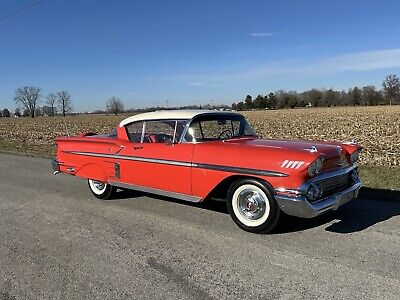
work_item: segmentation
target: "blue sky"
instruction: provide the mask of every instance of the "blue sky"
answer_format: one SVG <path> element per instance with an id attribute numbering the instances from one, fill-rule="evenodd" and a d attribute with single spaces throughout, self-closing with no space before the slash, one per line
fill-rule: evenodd
<path id="1" fill-rule="evenodd" d="M 232 1 L 207 0 L 197 1 L 143 1 L 46 0 L 36 5 L 0 21 L 0 107 L 14 108 L 13 96 L 16 88 L 26 85 L 36 85 L 42 88 L 42 95 L 62 89 L 70 91 L 75 111 L 88 111 L 104 108 L 106 100 L 113 95 L 121 98 L 127 107 L 140 107 L 165 104 L 166 99 L 172 105 L 219 103 L 230 103 L 243 99 L 247 93 L 255 96 L 280 89 L 301 91 L 312 87 L 343 89 L 353 86 L 373 84 L 379 87 L 386 74 L 400 74 L 400 42 L 399 1 L 343 1 L 312 0 L 308 1 L 258 1 L 254 0 Z M 2 0 L 0 4 L 0 18 L 35 1 L 21 0 Z"/>

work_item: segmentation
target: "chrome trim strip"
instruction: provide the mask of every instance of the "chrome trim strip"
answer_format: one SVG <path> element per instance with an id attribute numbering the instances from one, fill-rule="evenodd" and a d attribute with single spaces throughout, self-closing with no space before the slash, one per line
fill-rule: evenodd
<path id="1" fill-rule="evenodd" d="M 275 191 L 277 194 L 293 194 L 297 196 L 305 195 L 305 193 L 306 192 L 295 189 L 288 189 L 284 188 L 280 187 L 282 188 L 276 188 Z"/>
<path id="2" fill-rule="evenodd" d="M 140 143 L 143 143 L 144 141 L 145 132 L 146 126 L 146 121 L 143 121 L 142 127 L 142 131 L 141 136 Z"/>
<path id="3" fill-rule="evenodd" d="M 202 198 L 185 194 L 183 194 L 152 188 L 146 187 L 130 184 L 128 184 L 120 182 L 110 181 L 109 184 L 116 187 L 128 189 L 135 190 L 148 193 L 157 194 L 163 196 L 174 198 L 186 201 L 193 202 L 200 202 Z"/>
<path id="4" fill-rule="evenodd" d="M 63 151 L 66 153 L 82 155 L 87 156 L 99 157 L 108 158 L 112 158 L 126 160 L 138 161 L 142 162 L 157 163 L 172 165 L 182 166 L 187 167 L 191 167 L 192 165 L 191 163 L 187 162 L 176 161 L 160 159 L 156 159 L 148 158 L 134 156 L 116 155 L 112 154 L 94 153 L 90 152 L 70 151 Z"/>
<path id="5" fill-rule="evenodd" d="M 174 144 L 175 143 L 176 135 L 177 125 L 178 121 L 175 120 L 175 124 L 174 129 L 173 139 L 172 143 Z"/>
<path id="6" fill-rule="evenodd" d="M 66 153 L 97 157 L 111 158 L 136 161 L 152 163 L 157 163 L 171 165 L 204 169 L 219 171 L 235 173 L 242 174 L 255 175 L 273 177 L 287 177 L 288 174 L 266 170 L 253 169 L 247 168 L 236 167 L 219 165 L 206 164 L 185 162 L 181 161 L 177 161 L 161 159 L 145 158 L 146 157 L 131 156 L 97 153 L 88 152 L 72 151 L 63 151 Z"/>
<path id="7" fill-rule="evenodd" d="M 115 172 L 114 177 L 116 178 L 120 178 L 120 165 L 119 163 L 115 163 L 114 166 L 114 174 Z"/>
<path id="8" fill-rule="evenodd" d="M 246 168 L 227 166 L 217 165 L 205 164 L 197 163 L 193 163 L 193 167 L 212 170 L 228 172 L 235 173 L 243 174 L 256 175 L 274 177 L 287 177 L 288 175 L 284 173 L 276 172 L 267 170 L 263 170 Z"/>

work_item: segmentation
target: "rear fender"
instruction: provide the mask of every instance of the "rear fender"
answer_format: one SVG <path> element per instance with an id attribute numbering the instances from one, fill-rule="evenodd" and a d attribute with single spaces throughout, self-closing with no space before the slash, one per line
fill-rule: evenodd
<path id="1" fill-rule="evenodd" d="M 107 182 L 108 180 L 107 176 L 103 169 L 97 165 L 95 164 L 88 164 L 79 169 L 75 174 L 77 176 L 85 178 L 98 180 L 103 182 Z"/>

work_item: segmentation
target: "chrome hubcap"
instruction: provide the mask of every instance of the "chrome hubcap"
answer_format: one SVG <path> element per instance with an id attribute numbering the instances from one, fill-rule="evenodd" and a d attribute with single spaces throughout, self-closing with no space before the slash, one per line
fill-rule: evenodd
<path id="1" fill-rule="evenodd" d="M 246 218 L 252 220 L 256 220 L 260 218 L 264 215 L 266 208 L 266 199 L 264 199 L 263 195 L 256 191 L 251 189 L 242 190 L 238 196 L 238 208 L 240 213 Z"/>
<path id="2" fill-rule="evenodd" d="M 103 190 L 105 186 L 105 183 L 98 181 L 93 181 L 93 184 L 95 188 L 99 190 Z"/>

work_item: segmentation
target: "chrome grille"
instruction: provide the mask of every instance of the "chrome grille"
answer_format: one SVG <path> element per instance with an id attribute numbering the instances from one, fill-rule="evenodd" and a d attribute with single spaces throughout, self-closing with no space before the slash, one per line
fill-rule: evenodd
<path id="1" fill-rule="evenodd" d="M 317 184 L 321 187 L 322 191 L 322 195 L 321 198 L 323 198 L 327 197 L 336 192 L 339 192 L 344 190 L 352 185 L 352 181 L 350 173 L 346 173 L 338 176 L 317 181 Z"/>

